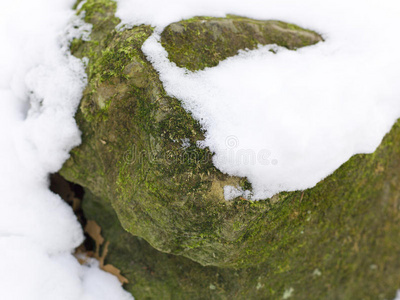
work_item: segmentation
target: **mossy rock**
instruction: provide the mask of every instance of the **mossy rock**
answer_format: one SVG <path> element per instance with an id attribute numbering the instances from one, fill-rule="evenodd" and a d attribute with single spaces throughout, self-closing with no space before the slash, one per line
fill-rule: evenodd
<path id="1" fill-rule="evenodd" d="M 86 187 L 98 196 L 110 199 L 124 228 L 134 235 L 142 237 L 160 251 L 186 256 L 204 265 L 233 266 L 256 264 L 261 258 L 250 257 L 247 252 L 256 250 L 249 247 L 258 233 L 254 226 L 272 206 L 270 200 L 252 202 L 242 199 L 226 202 L 222 191 L 225 185 L 248 185 L 246 179 L 231 177 L 219 172 L 213 165 L 211 151 L 196 147 L 197 141 L 204 139 L 204 134 L 198 122 L 183 109 L 179 100 L 167 96 L 157 73 L 141 51 L 141 46 L 154 30 L 149 26 L 138 26 L 122 31 L 114 30 L 119 21 L 113 15 L 115 3 L 108 1 L 88 1 L 81 8 L 86 11 L 85 20 L 93 24 L 92 41 L 73 41 L 72 50 L 75 55 L 90 58 L 87 69 L 89 80 L 76 119 L 83 134 L 83 144 L 72 151 L 71 158 L 61 170 L 65 177 Z M 273 43 L 294 50 L 305 45 L 314 44 L 322 40 L 318 34 L 286 23 L 275 21 L 261 21 L 233 16 L 225 18 L 210 18 L 200 17 L 172 24 L 162 32 L 162 42 L 176 63 L 192 69 L 216 65 L 219 60 L 236 54 L 238 50 Z M 191 144 L 187 147 L 182 147 L 182 140 Z"/>
<path id="2" fill-rule="evenodd" d="M 181 22 L 173 23 L 166 27 L 162 34 L 162 44 L 169 54 L 169 59 L 174 62 L 180 67 L 184 67 L 192 71 L 216 66 L 222 60 L 237 54 L 238 50 L 249 49 L 255 49 L 260 45 L 275 44 L 291 50 L 295 50 L 301 47 L 312 45 L 322 41 L 322 37 L 314 32 L 303 29 L 295 25 L 273 20 L 269 21 L 260 21 L 232 15 L 229 15 L 225 18 L 215 18 L 197 17 Z"/>
<path id="3" fill-rule="evenodd" d="M 64 177 L 87 188 L 85 214 L 99 222 L 110 241 L 110 262 L 120 267 L 133 285 L 128 289 L 140 294 L 142 298 L 161 299 L 210 298 L 231 298 L 252 297 L 261 299 L 289 297 L 292 293 L 296 299 L 389 299 L 400 284 L 400 212 L 400 187 L 398 181 L 400 170 L 400 124 L 397 123 L 374 154 L 354 156 L 333 174 L 310 190 L 278 194 L 270 199 L 254 202 L 239 198 L 226 202 L 222 193 L 224 185 L 238 185 L 249 188 L 246 178 L 231 177 L 218 171 L 212 164 L 212 152 L 195 146 L 205 136 L 198 122 L 183 109 L 179 100 L 167 96 L 156 72 L 141 51 L 142 44 L 153 33 L 153 28 L 143 25 L 120 31 L 114 30 L 119 21 L 114 17 L 115 3 L 107 0 L 98 1 L 88 0 L 81 8 L 87 11 L 85 21 L 93 24 L 92 41 L 74 41 L 71 49 L 76 56 L 90 58 L 87 70 L 89 80 L 76 119 L 82 133 L 82 144 L 72 151 L 61 172 Z M 275 21 L 261 21 L 232 16 L 225 18 L 210 18 L 200 17 L 172 24 L 162 32 L 162 43 L 174 63 L 192 70 L 215 66 L 220 60 L 236 54 L 239 49 L 253 48 L 258 44 L 275 43 L 293 50 L 323 40 L 318 34 L 293 25 Z M 151 265 L 161 273 L 158 278 L 142 276 L 131 256 L 141 263 Z M 177 257 L 151 250 L 147 243 L 133 236 L 141 237 L 162 252 L 181 256 Z M 110 212 L 112 206 L 119 221 L 127 233 L 123 232 Z M 143 250 L 153 254 L 156 266 L 151 259 Z M 191 145 L 182 148 L 182 140 Z"/>

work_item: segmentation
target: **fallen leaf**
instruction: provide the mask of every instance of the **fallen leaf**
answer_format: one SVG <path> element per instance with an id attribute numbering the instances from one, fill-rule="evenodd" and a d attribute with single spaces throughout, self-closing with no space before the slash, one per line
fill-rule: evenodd
<path id="1" fill-rule="evenodd" d="M 85 232 L 95 241 L 96 245 L 96 252 L 94 253 L 90 251 L 83 253 L 88 257 L 92 257 L 96 258 L 99 262 L 99 267 L 103 270 L 117 277 L 121 284 L 128 283 L 128 279 L 121 275 L 121 271 L 114 266 L 110 264 L 104 265 L 105 259 L 108 253 L 108 247 L 110 242 L 106 241 L 102 250 L 102 254 L 100 256 L 100 247 L 105 241 L 101 234 L 101 228 L 96 222 L 92 220 L 88 220 L 85 228 Z M 79 262 L 82 264 L 86 263 L 85 259 L 79 258 Z"/>
<path id="2" fill-rule="evenodd" d="M 117 268 L 110 264 L 106 264 L 102 269 L 107 272 L 112 274 L 117 277 L 121 284 L 127 283 L 129 282 L 128 279 L 121 275 L 121 271 Z"/>
<path id="3" fill-rule="evenodd" d="M 108 253 L 108 250 L 109 242 L 107 241 L 103 249 L 101 257 L 99 257 L 100 267 L 102 268 L 104 266 L 104 262 L 106 257 Z"/>
<path id="4" fill-rule="evenodd" d="M 92 220 L 88 220 L 84 230 L 95 242 L 96 244 L 96 249 L 95 256 L 96 258 L 100 258 L 100 246 L 104 243 L 104 239 L 101 234 L 101 228 L 96 222 Z"/>

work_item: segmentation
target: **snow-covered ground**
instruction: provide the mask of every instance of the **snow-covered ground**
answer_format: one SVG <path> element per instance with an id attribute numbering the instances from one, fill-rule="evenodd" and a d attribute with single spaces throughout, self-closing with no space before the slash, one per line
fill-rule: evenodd
<path id="1" fill-rule="evenodd" d="M 49 190 L 48 173 L 57 171 L 68 157 L 69 150 L 80 143 L 80 134 L 73 117 L 86 82 L 83 63 L 67 53 L 68 38 L 80 34 L 69 21 L 73 15 L 71 8 L 74 1 L 68 0 L 0 1 L 0 218 L 0 299 L 7 300 L 68 300 L 86 299 L 95 300 L 134 299 L 123 290 L 117 278 L 99 269 L 95 262 L 82 267 L 71 253 L 83 240 L 82 229 L 70 207 Z M 83 23 L 74 17 L 75 24 Z M 87 34 L 90 27 L 84 26 Z"/>
<path id="2" fill-rule="evenodd" d="M 283 190 L 303 189 L 314 185 L 337 168 L 353 154 L 373 152 L 400 114 L 400 41 L 397 37 L 400 26 L 400 2 L 393 0 L 261 0 L 236 1 L 232 0 L 118 0 L 118 14 L 125 24 L 152 24 L 158 29 L 142 48 L 159 72 L 168 93 L 179 98 L 208 131 L 203 144 L 216 152 L 215 165 L 228 174 L 248 177 L 254 188 L 254 199 L 266 197 Z M 81 26 L 79 31 L 71 25 L 73 0 L 0 1 L 0 168 L 0 299 L 133 299 L 123 289 L 115 277 L 102 271 L 95 265 L 81 266 L 71 253 L 83 240 L 82 230 L 71 209 L 56 195 L 49 191 L 48 174 L 57 171 L 68 157 L 68 152 L 80 142 L 80 134 L 73 117 L 86 82 L 83 62 L 67 54 L 68 39 L 79 34 L 87 34 L 90 28 L 73 18 Z M 160 31 L 169 23 L 198 15 L 223 16 L 228 13 L 261 19 L 277 19 L 297 24 L 321 33 L 326 42 L 294 52 L 280 49 L 276 55 L 268 51 L 268 46 L 242 53 L 223 62 L 217 67 L 194 73 L 181 69 L 170 63 L 158 40 Z M 239 163 L 236 156 L 239 151 L 246 151 L 257 158 L 254 163 Z"/>

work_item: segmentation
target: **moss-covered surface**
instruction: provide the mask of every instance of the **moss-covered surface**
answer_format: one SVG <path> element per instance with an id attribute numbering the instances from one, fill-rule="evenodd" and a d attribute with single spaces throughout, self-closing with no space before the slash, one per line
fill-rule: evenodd
<path id="1" fill-rule="evenodd" d="M 400 287 L 400 186 L 398 182 L 400 170 L 400 123 L 396 124 L 377 151 L 370 155 L 357 155 L 312 189 L 301 192 L 282 193 L 264 201 L 252 202 L 239 198 L 228 202 L 223 199 L 223 185 L 247 185 L 246 180 L 227 176 L 215 169 L 211 161 L 212 152 L 195 147 L 197 141 L 203 139 L 203 133 L 198 123 L 182 109 L 179 100 L 167 97 L 157 74 L 141 51 L 141 45 L 152 32 L 150 26 L 140 26 L 120 32 L 113 29 L 119 20 L 114 17 L 115 4 L 107 0 L 88 0 L 82 7 L 86 12 L 86 21 L 93 24 L 92 40 L 88 42 L 75 41 L 71 49 L 76 56 L 90 58 L 87 70 L 89 79 L 76 119 L 82 132 L 83 144 L 74 150 L 60 173 L 69 180 L 80 184 L 86 188 L 85 211 L 88 217 L 98 221 L 110 243 L 110 262 L 120 268 L 131 283 L 127 288 L 141 299 L 186 299 L 233 298 L 278 299 L 290 295 L 294 299 L 393 299 L 395 289 Z M 188 65 L 189 60 L 180 54 L 173 58 L 176 63 L 194 69 L 215 65 L 217 61 L 202 60 L 201 46 L 192 45 L 188 55 L 199 65 Z M 170 58 L 177 47 L 179 38 L 174 39 L 171 28 L 167 29 L 169 38 L 163 37 L 164 46 L 171 42 Z M 181 23 L 184 28 L 192 28 L 190 24 L 201 24 L 198 20 L 225 23 L 224 19 L 195 18 Z M 216 46 L 208 52 L 219 60 L 234 54 L 225 52 L 224 47 Z M 290 29 L 281 31 L 283 35 L 292 36 L 297 30 L 300 36 L 306 32 L 294 26 L 277 23 Z M 229 30 L 221 32 L 226 42 L 241 38 L 239 34 L 232 35 Z M 204 45 L 208 31 L 199 31 L 199 37 L 191 43 Z M 130 234 L 142 237 L 160 251 L 175 254 L 181 257 L 160 253 Z M 255 22 L 257 27 L 260 21 L 231 17 L 241 24 Z M 114 209 L 122 227 L 130 233 L 122 231 L 110 207 Z M 183 138 L 191 142 L 189 147 L 181 147 Z M 181 256 L 201 263 L 219 267 L 204 267 Z M 248 49 L 254 44 L 243 42 Z M 241 36 L 247 42 L 248 36 Z"/>
<path id="2" fill-rule="evenodd" d="M 229 15 L 225 18 L 196 17 L 182 22 L 173 23 L 166 27 L 162 34 L 161 39 L 162 44 L 169 54 L 169 59 L 174 62 L 180 67 L 184 67 L 192 71 L 216 66 L 223 59 L 236 55 L 238 50 L 249 49 L 255 49 L 260 45 L 275 44 L 288 49 L 293 50 L 302 47 L 315 44 L 323 40 L 321 36 L 312 31 L 301 28 L 296 25 L 273 20 L 267 21 L 256 20 L 232 15 Z"/>
<path id="3" fill-rule="evenodd" d="M 126 288 L 138 299 L 281 299 L 292 291 L 292 299 L 393 299 L 396 290 L 400 285 L 400 188 L 399 184 L 400 168 L 400 122 L 398 122 L 376 152 L 370 155 L 357 155 L 314 188 L 306 191 L 286 194 L 285 199 L 277 204 L 254 224 L 257 240 L 251 247 L 257 247 L 257 252 L 248 254 L 256 258 L 268 258 L 254 267 L 240 269 L 204 267 L 186 258 L 162 253 L 152 248 L 147 242 L 130 234 L 122 229 L 108 199 L 96 197 L 88 189 L 83 203 L 87 218 L 96 220 L 101 226 L 105 237 L 110 243 L 108 261 L 117 266 L 130 281 Z"/>

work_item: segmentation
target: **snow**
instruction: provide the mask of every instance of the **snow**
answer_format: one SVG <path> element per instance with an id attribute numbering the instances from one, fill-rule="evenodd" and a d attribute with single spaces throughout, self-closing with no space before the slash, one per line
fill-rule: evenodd
<path id="1" fill-rule="evenodd" d="M 72 254 L 74 250 L 84 239 L 82 229 L 71 209 L 60 197 L 49 190 L 48 174 L 59 170 L 72 148 L 80 143 L 80 134 L 73 117 L 79 103 L 86 80 L 83 62 L 71 56 L 67 51 L 69 41 L 75 36 L 81 35 L 88 40 L 91 27 L 79 18 L 73 16 L 72 6 L 74 1 L 66 0 L 39 0 L 35 1 L 20 0 L 0 2 L 0 39 L 2 43 L 0 50 L 0 229 L 0 299 L 50 299 L 92 300 L 97 299 L 134 299 L 123 290 L 117 278 L 103 271 L 94 262 L 81 266 Z"/>
<path id="2" fill-rule="evenodd" d="M 216 153 L 214 163 L 222 171 L 232 175 L 247 177 L 254 187 L 253 199 L 265 198 L 284 190 L 306 189 L 331 173 L 354 154 L 373 152 L 400 114 L 400 71 L 399 39 L 395 39 L 400 23 L 400 5 L 399 1 L 353 0 L 301 0 L 238 1 L 226 0 L 169 0 L 119 0 L 117 14 L 125 25 L 150 24 L 156 27 L 156 32 L 142 48 L 159 73 L 168 93 L 182 100 L 186 109 L 192 112 L 206 130 L 206 140 L 197 142 L 199 146 L 207 146 Z M 67 53 L 68 42 L 77 34 L 89 39 L 90 27 L 72 14 L 73 0 L 14 0 L 0 3 L 0 136 L 0 299 L 133 299 L 121 286 L 116 277 L 100 270 L 95 260 L 81 266 L 71 253 L 83 240 L 82 230 L 70 207 L 49 190 L 48 174 L 59 170 L 72 148 L 80 143 L 80 134 L 73 117 L 86 82 L 83 62 Z M 277 19 L 315 30 L 323 35 L 325 42 L 293 52 L 280 48 L 275 56 L 269 50 L 271 46 L 262 46 L 252 51 L 242 51 L 236 56 L 223 61 L 216 67 L 197 72 L 189 72 L 169 62 L 165 51 L 159 43 L 159 33 L 170 23 L 198 15 L 223 16 L 229 13 L 260 19 Z M 228 199 L 239 196 L 250 197 L 249 192 L 228 185 L 224 190 Z"/>
<path id="3" fill-rule="evenodd" d="M 218 1 L 211 0 L 191 1 L 176 0 L 166 1 L 138 1 L 118 0 L 117 14 L 122 20 L 121 25 L 150 24 L 156 27 L 156 32 L 147 40 L 142 49 L 158 71 L 168 94 L 182 100 L 185 108 L 192 113 L 206 131 L 206 137 L 202 145 L 207 146 L 215 153 L 214 163 L 217 168 L 228 174 L 247 178 L 253 184 L 253 200 L 269 197 L 281 191 L 301 190 L 312 187 L 335 170 L 356 153 L 372 153 L 400 115 L 400 57 L 399 52 L 400 40 L 395 38 L 400 27 L 400 2 L 393 0 L 378 1 L 374 0 L 320 0 Z M 232 14 L 261 19 L 276 19 L 296 24 L 322 34 L 326 41 L 293 52 L 279 47 L 276 55 L 267 50 L 275 45 L 261 46 L 253 51 L 242 51 L 237 55 L 223 61 L 216 67 L 194 72 L 179 68 L 168 60 L 167 53 L 159 42 L 161 30 L 169 23 L 199 15 L 220 16 Z M 232 137 L 235 141 L 232 147 Z"/>
<path id="4" fill-rule="evenodd" d="M 242 197 L 246 199 L 250 197 L 251 196 L 251 192 L 248 190 L 243 190 L 243 189 L 239 187 L 235 187 L 230 185 L 226 185 L 225 187 L 224 185 L 224 198 L 227 200 L 232 200 L 238 197 Z"/>
<path id="5" fill-rule="evenodd" d="M 398 290 L 396 296 L 397 297 L 393 300 L 400 300 L 400 290 Z"/>

